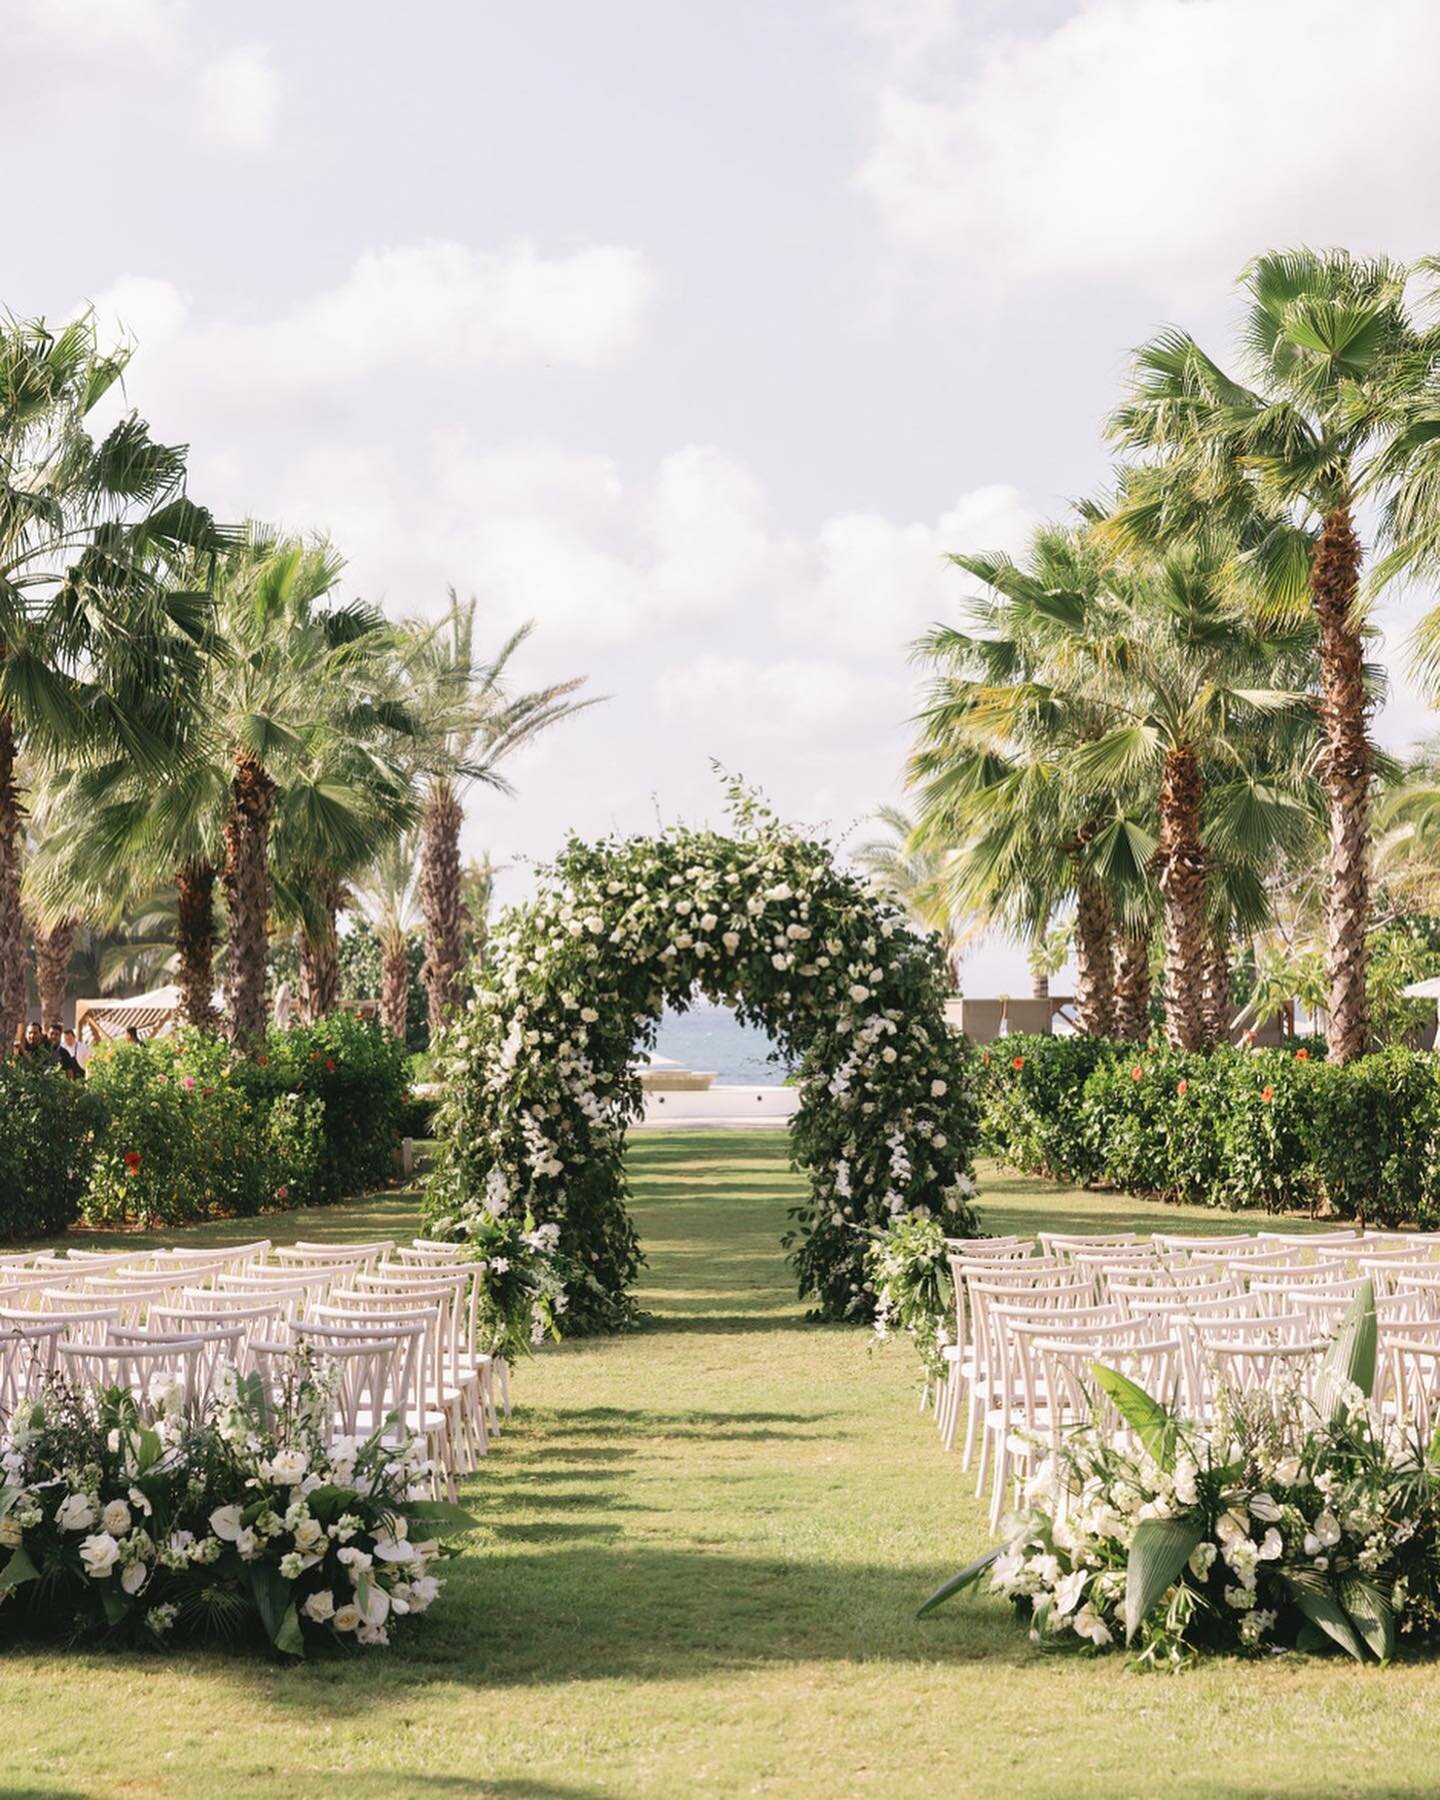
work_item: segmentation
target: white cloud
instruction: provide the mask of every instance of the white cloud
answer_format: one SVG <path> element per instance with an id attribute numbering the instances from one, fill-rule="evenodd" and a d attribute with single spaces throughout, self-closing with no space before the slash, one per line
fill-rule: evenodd
<path id="1" fill-rule="evenodd" d="M 272 145 L 278 129 L 282 84 L 265 44 L 249 43 L 225 49 L 201 66 L 196 81 L 196 118 L 200 134 L 217 147 L 247 154 L 260 153 Z"/>
<path id="2" fill-rule="evenodd" d="M 339 284 L 297 301 L 271 318 L 197 317 L 185 292 L 161 278 L 126 275 L 94 299 L 101 316 L 133 331 L 141 346 L 137 360 L 148 396 L 183 394 L 191 405 L 208 397 L 258 411 L 294 408 L 297 395 L 327 389 L 346 400 L 357 383 L 390 370 L 451 374 L 550 360 L 585 369 L 601 368 L 634 346 L 658 288 L 657 278 L 638 251 L 604 244 L 551 257 L 525 239 L 491 252 L 448 241 L 432 241 L 362 251 Z"/>
<path id="3" fill-rule="evenodd" d="M 1016 282 L 1075 277 L 1141 282 L 1168 294 L 1194 275 L 1229 277 L 1260 247 L 1303 240 L 1415 252 L 1414 221 L 1427 217 L 1428 186 L 1440 143 L 1432 76 L 1440 48 L 1440 10 L 1428 0 L 1374 0 L 1360 31 L 1345 0 L 1085 0 L 1051 28 L 1026 34 L 995 30 L 954 58 L 941 57 L 907 76 L 882 75 L 874 140 L 857 178 L 899 246 L 914 259 L 939 259 L 968 271 L 995 298 Z"/>
<path id="4" fill-rule="evenodd" d="M 817 735 L 841 731 L 872 733 L 904 711 L 904 688 L 892 676 L 878 676 L 837 660 L 786 657 L 775 661 L 706 652 L 686 664 L 666 666 L 655 679 L 654 690 L 662 718 L 685 722 L 690 732 L 718 733 L 726 740 L 708 745 L 723 762 L 728 749 L 758 742 L 784 742 L 795 755 L 807 749 L 827 757 L 832 749 L 827 737 L 817 744 Z"/>
<path id="5" fill-rule="evenodd" d="M 127 50 L 152 55 L 165 54 L 178 48 L 187 30 L 185 0 L 13 0 L 12 7 L 0 3 L 0 23 L 8 22 L 21 38 L 63 49 L 74 57 L 102 58 Z"/>

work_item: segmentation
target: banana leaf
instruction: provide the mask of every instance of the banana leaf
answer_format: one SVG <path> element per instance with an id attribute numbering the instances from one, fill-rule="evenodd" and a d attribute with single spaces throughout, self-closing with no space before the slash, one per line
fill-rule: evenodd
<path id="1" fill-rule="evenodd" d="M 1320 1416 L 1327 1422 L 1332 1421 L 1342 1408 L 1345 1386 L 1353 1382 L 1368 1399 L 1372 1394 L 1375 1380 L 1378 1336 L 1373 1281 L 1367 1280 L 1354 1297 L 1325 1356 L 1316 1384 L 1315 1403 Z"/>
<path id="2" fill-rule="evenodd" d="M 1135 1533 L 1127 1567 L 1125 1603 L 1126 1643 L 1133 1641 L 1144 1619 L 1166 1590 L 1180 1578 L 1191 1555 L 1205 1537 L 1204 1523 L 1190 1518 L 1142 1520 Z"/>
<path id="3" fill-rule="evenodd" d="M 1099 1385 L 1137 1435 L 1148 1453 L 1163 1470 L 1172 1472 L 1175 1464 L 1178 1435 L 1178 1423 L 1166 1407 L 1121 1373 L 1098 1363 L 1090 1365 Z"/>
<path id="4" fill-rule="evenodd" d="M 1341 1579 L 1339 1586 L 1340 1598 L 1355 1630 L 1379 1662 L 1389 1661 L 1394 1656 L 1396 1635 L 1393 1611 L 1384 1596 L 1370 1583 L 1355 1577 Z"/>
<path id="5" fill-rule="evenodd" d="M 945 1582 L 926 1599 L 916 1613 L 917 1619 L 925 1617 L 945 1601 L 974 1584 L 986 1572 L 1002 1553 L 1003 1546 L 996 1546 Z"/>

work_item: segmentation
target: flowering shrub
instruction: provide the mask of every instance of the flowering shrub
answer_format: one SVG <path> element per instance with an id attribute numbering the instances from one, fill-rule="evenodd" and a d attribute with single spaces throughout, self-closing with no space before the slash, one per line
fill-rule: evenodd
<path id="1" fill-rule="evenodd" d="M 674 828 L 655 838 L 568 846 L 534 901 L 503 918 L 474 977 L 476 992 L 440 1046 L 442 1151 L 429 1194 L 430 1229 L 452 1237 L 483 1212 L 556 1222 L 562 1249 L 587 1275 L 569 1294 L 571 1329 L 610 1329 L 630 1322 L 640 1251 L 625 1203 L 624 1128 L 643 1111 L 643 1092 L 631 1065 L 638 1048 L 652 1046 L 663 1006 L 685 1007 L 696 989 L 772 1035 L 784 1060 L 798 1067 L 799 1110 L 791 1129 L 791 1152 L 812 1183 L 786 1240 L 801 1288 L 827 1317 L 864 1316 L 872 1310 L 860 1226 L 886 1223 L 908 1212 L 944 1217 L 963 1235 L 975 1229 L 965 1190 L 977 1130 L 969 1073 L 961 1044 L 943 1022 L 944 974 L 935 946 L 908 929 L 897 912 L 836 866 L 829 847 L 786 830 L 751 802 L 736 797 L 737 837 Z"/>
<path id="2" fill-rule="evenodd" d="M 245 1060 L 217 1036 L 188 1032 L 181 1037 L 103 1046 L 90 1061 L 85 1088 L 103 1101 L 107 1120 L 98 1138 L 82 1210 L 91 1224 L 174 1223 L 210 1216 L 248 1216 L 270 1208 L 314 1201 L 324 1137 L 322 1104 L 291 1093 L 267 1094 L 251 1085 Z"/>
<path id="3" fill-rule="evenodd" d="M 997 1157 L 1028 1171 L 1187 1202 L 1279 1212 L 1306 1207 L 1386 1225 L 1440 1223 L 1440 1064 L 1433 1055 L 1389 1048 L 1344 1066 L 1328 1065 L 1307 1042 L 1281 1049 L 1221 1048 L 1202 1055 L 1087 1038 L 1010 1038 L 978 1054 L 984 1135 Z"/>
<path id="4" fill-rule="evenodd" d="M 559 1251 L 560 1226 L 552 1221 L 538 1226 L 530 1214 L 520 1218 L 508 1210 L 483 1210 L 479 1213 L 431 1221 L 431 1235 L 466 1244 L 475 1265 L 474 1279 L 479 1283 L 477 1333 L 482 1350 L 510 1361 L 533 1350 L 548 1336 L 560 1338 L 559 1319 L 568 1310 L 570 1290 L 582 1287 L 589 1280 L 586 1270 Z"/>
<path id="5" fill-rule="evenodd" d="M 866 1264 L 874 1301 L 873 1331 L 876 1343 L 884 1343 L 898 1331 L 909 1336 L 919 1354 L 926 1388 L 942 1385 L 946 1375 L 944 1349 L 954 1341 L 955 1297 L 948 1266 L 945 1227 L 934 1219 L 905 1214 L 886 1231 L 873 1231 Z"/>
<path id="6" fill-rule="evenodd" d="M 142 1424 L 134 1396 L 120 1389 L 83 1394 L 55 1386 L 11 1419 L 0 1443 L 0 1623 L 38 1635 L 125 1645 L 204 1641 L 267 1643 L 283 1655 L 300 1656 L 319 1644 L 383 1645 L 394 1622 L 427 1609 L 440 1591 L 436 1530 L 474 1524 L 456 1508 L 424 1500 L 429 1472 L 421 1449 L 387 1422 L 389 1440 L 328 1440 L 332 1398 L 325 1378 L 298 1354 L 274 1413 L 268 1415 L 257 1377 L 226 1376 L 218 1401 L 198 1423 L 187 1419 L 182 1396 L 155 1382 L 155 1423 Z"/>
<path id="7" fill-rule="evenodd" d="M 1213 1427 L 1183 1422 L 1113 1369 L 1095 1373 L 1134 1433 L 1134 1448 L 1121 1448 L 1097 1425 L 1070 1434 L 1027 1486 L 1023 1513 L 1007 1523 L 1005 1542 L 932 1595 L 921 1614 L 982 1577 L 1027 1617 L 1033 1635 L 1102 1647 L 1132 1643 L 1143 1662 L 1179 1666 L 1200 1651 L 1339 1647 L 1358 1660 L 1391 1658 L 1399 1636 L 1419 1643 L 1440 1636 L 1440 1469 L 1436 1446 L 1384 1425 L 1368 1399 L 1374 1380 L 1376 1337 L 1373 1293 L 1366 1286 L 1334 1340 L 1313 1400 L 1291 1388 L 1222 1393 Z"/>
<path id="8" fill-rule="evenodd" d="M 95 1096 L 53 1069 L 37 1067 L 24 1061 L 0 1060 L 0 1239 L 16 1239 L 61 1232 L 79 1216 L 96 1134 L 102 1129 L 106 1112 Z"/>

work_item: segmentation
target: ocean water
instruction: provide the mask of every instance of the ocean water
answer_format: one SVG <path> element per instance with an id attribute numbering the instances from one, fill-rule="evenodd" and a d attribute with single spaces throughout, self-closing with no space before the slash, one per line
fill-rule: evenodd
<path id="1" fill-rule="evenodd" d="M 787 1071 L 784 1065 L 767 1060 L 772 1048 L 771 1040 L 761 1031 L 741 1024 L 729 1008 L 703 1001 L 681 1014 L 667 1008 L 660 1021 L 656 1052 L 685 1068 L 701 1071 L 714 1071 L 717 1085 L 777 1087 L 783 1085 Z"/>

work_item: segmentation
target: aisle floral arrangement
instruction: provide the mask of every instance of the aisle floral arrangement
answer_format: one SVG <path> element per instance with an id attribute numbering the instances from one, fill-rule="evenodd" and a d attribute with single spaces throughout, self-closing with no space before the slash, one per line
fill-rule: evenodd
<path id="1" fill-rule="evenodd" d="M 188 1416 L 183 1390 L 158 1379 L 146 1399 L 146 1423 L 133 1395 L 118 1389 L 86 1394 L 53 1384 L 11 1418 L 0 1445 L 0 1628 L 80 1644 L 122 1646 L 205 1643 L 263 1646 L 295 1658 L 318 1646 L 385 1646 L 398 1623 L 425 1612 L 441 1593 L 439 1532 L 468 1530 L 474 1523 L 459 1508 L 428 1500 L 430 1470 L 417 1443 L 388 1425 L 365 1441 L 331 1440 L 332 1398 L 327 1377 L 298 1352 L 272 1409 L 267 1409 L 258 1378 L 225 1374 L 218 1399 L 199 1420 Z"/>
<path id="2" fill-rule="evenodd" d="M 865 1264 L 874 1296 L 873 1345 L 885 1344 L 897 1336 L 908 1337 L 919 1359 L 926 1393 L 936 1390 L 946 1379 L 945 1349 L 954 1341 L 954 1290 L 949 1271 L 945 1225 L 935 1219 L 906 1214 L 887 1230 L 872 1230 Z M 961 1176 L 957 1184 L 966 1201 L 973 1193 L 973 1182 Z"/>
<path id="3" fill-rule="evenodd" d="M 1183 1421 L 1116 1371 L 1096 1368 L 1102 1387 L 1129 1427 L 1130 1449 L 1097 1424 L 1076 1432 L 1041 1464 L 1002 1543 L 945 1584 L 920 1608 L 922 1617 L 952 1595 L 981 1581 L 1016 1606 L 1034 1639 L 1102 1649 L 1130 1645 L 1142 1665 L 1182 1667 L 1201 1653 L 1340 1649 L 1357 1660 L 1389 1661 L 1401 1641 L 1416 1645 L 1440 1639 L 1440 1440 L 1423 1442 L 1382 1419 L 1370 1403 L 1377 1355 L 1373 1294 L 1366 1284 L 1330 1349 L 1313 1397 L 1261 1389 L 1223 1396 L 1214 1424 L 1205 1428 Z"/>
<path id="4" fill-rule="evenodd" d="M 438 1214 L 429 1221 L 429 1234 L 436 1239 L 463 1244 L 473 1261 L 474 1278 L 478 1285 L 477 1338 L 480 1349 L 511 1362 L 538 1347 L 546 1337 L 560 1338 L 560 1322 L 569 1305 L 570 1290 L 583 1288 L 588 1276 L 583 1266 L 560 1250 L 560 1227 L 554 1222 L 538 1224 L 529 1212 L 521 1216 L 509 1209 L 498 1170 L 491 1173 L 489 1200 L 479 1213 Z"/>

